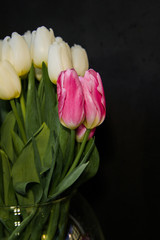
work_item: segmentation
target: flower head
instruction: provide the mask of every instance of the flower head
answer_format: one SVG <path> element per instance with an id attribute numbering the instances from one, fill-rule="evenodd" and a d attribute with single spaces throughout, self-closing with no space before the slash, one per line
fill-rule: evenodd
<path id="1" fill-rule="evenodd" d="M 17 98 L 20 96 L 21 90 L 21 83 L 19 78 L 15 70 L 11 64 L 7 61 L 0 61 L 0 99 L 7 100 L 14 99 L 12 98 Z"/>
<path id="2" fill-rule="evenodd" d="M 61 71 L 68 70 L 66 69 L 71 69 L 72 67 L 71 53 L 69 45 L 60 38 L 56 38 L 58 39 L 51 45 L 49 49 L 48 62 L 48 71 L 50 79 L 54 84 L 56 84 L 58 77 Z"/>
<path id="3" fill-rule="evenodd" d="M 46 27 L 42 26 L 42 27 L 37 28 L 37 30 L 32 32 L 31 50 L 32 57 L 35 67 L 41 68 L 42 66 L 42 62 L 45 62 L 45 64 L 48 64 L 48 52 L 50 45 L 54 42 L 54 38 L 55 39 L 53 30 L 51 29 L 48 30 Z"/>
<path id="4" fill-rule="evenodd" d="M 85 73 L 84 77 L 79 77 L 80 81 L 82 85 L 84 95 L 85 107 L 85 120 L 83 124 L 84 124 L 86 128 L 91 129 L 99 125 L 104 121 L 106 113 L 106 105 L 104 91 L 101 78 L 99 74 L 92 69 L 90 69 Z"/>
<path id="5" fill-rule="evenodd" d="M 82 142 L 86 131 L 87 130 L 85 126 L 82 124 L 76 129 L 76 138 L 77 142 Z M 88 140 L 93 137 L 95 132 L 96 128 L 93 128 L 93 130 L 92 128 L 88 137 Z"/>
<path id="6" fill-rule="evenodd" d="M 75 70 L 73 69 L 68 69 L 70 70 L 62 71 L 60 74 L 57 81 L 57 86 L 58 104 L 58 108 L 59 118 L 61 123 L 68 128 L 73 129 L 77 128 L 83 121 L 84 119 L 84 99 L 82 87 L 77 74 Z"/>
<path id="7" fill-rule="evenodd" d="M 78 75 L 83 76 L 84 76 L 86 70 L 88 70 L 89 65 L 88 61 L 88 57 L 85 49 L 83 48 L 79 45 L 75 44 L 75 45 L 71 47 L 71 51 L 72 57 L 73 68 L 77 71 Z"/>
<path id="8" fill-rule="evenodd" d="M 2 60 L 6 60 L 10 62 L 14 67 L 16 71 L 19 76 L 22 76 L 29 72 L 31 65 L 31 59 L 30 52 L 28 46 L 26 42 L 22 36 L 15 32 L 13 32 L 11 37 L 5 37 L 2 44 Z"/>

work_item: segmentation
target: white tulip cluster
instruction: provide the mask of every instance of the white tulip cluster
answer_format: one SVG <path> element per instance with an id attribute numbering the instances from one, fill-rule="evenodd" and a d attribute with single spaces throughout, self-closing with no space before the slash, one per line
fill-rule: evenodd
<path id="1" fill-rule="evenodd" d="M 89 66 L 86 50 L 79 45 L 75 45 L 71 47 L 60 37 L 55 37 L 53 30 L 42 26 L 33 31 L 28 31 L 22 35 L 21 35 L 16 32 L 12 33 L 11 37 L 7 36 L 2 40 L 0 40 L 0 99 L 8 100 L 19 97 L 21 92 L 21 81 L 20 79 L 25 77 L 29 71 L 33 62 L 35 69 L 36 78 L 40 81 L 42 74 L 41 75 L 42 61 L 48 66 L 48 73 L 51 81 L 56 84 L 60 72 L 69 69 L 74 68 L 80 76 L 84 76 L 86 70 L 88 70 Z"/>

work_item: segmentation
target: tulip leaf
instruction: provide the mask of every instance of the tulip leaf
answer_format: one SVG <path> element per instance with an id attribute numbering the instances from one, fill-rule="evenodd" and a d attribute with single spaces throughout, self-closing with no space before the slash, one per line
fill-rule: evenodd
<path id="1" fill-rule="evenodd" d="M 87 167 L 84 172 L 84 177 L 83 175 L 84 179 L 82 180 L 86 181 L 94 176 L 95 176 L 96 172 L 97 173 L 99 166 L 99 154 L 96 146 L 95 146 L 88 160 L 89 160 L 89 163 Z"/>
<path id="2" fill-rule="evenodd" d="M 84 171 L 86 168 L 88 164 L 88 163 L 89 162 L 85 163 L 77 167 L 68 175 L 58 184 L 51 196 L 49 196 L 49 199 L 53 199 L 57 197 L 58 195 L 62 193 L 67 189 L 73 184 L 75 183 L 75 182 L 80 176 Z"/>
<path id="3" fill-rule="evenodd" d="M 62 152 L 60 146 L 58 139 L 56 139 L 56 142 L 54 148 L 54 161 L 56 161 L 55 164 L 54 171 L 52 175 L 54 176 L 51 179 L 49 195 L 51 195 L 54 191 L 58 183 L 60 182 L 62 170 L 63 170 L 63 163 L 64 161 Z"/>
<path id="4" fill-rule="evenodd" d="M 49 190 L 49 188 L 52 177 L 55 166 L 56 159 L 55 159 L 57 154 L 55 154 L 57 153 L 53 154 L 53 149 L 52 152 L 52 161 L 51 166 L 46 177 L 45 185 L 44 192 L 44 198 L 47 199 Z"/>
<path id="5" fill-rule="evenodd" d="M 4 201 L 3 202 L 4 197 L 4 193 L 3 182 L 3 171 L 2 158 L 1 153 L 0 156 L 0 206 L 3 205 Z M 0 153 L 2 152 L 1 148 L 0 150 Z"/>
<path id="6" fill-rule="evenodd" d="M 44 115 L 45 107 L 44 109 L 45 105 L 45 100 L 44 87 L 44 83 L 43 78 L 42 78 L 39 84 L 38 89 L 38 96 L 40 107 L 41 114 L 42 122 L 44 122 Z"/>
<path id="7" fill-rule="evenodd" d="M 7 156 L 1 149 L 0 151 L 1 159 L 1 163 L 3 171 L 2 170 L 3 181 L 2 179 L 3 184 L 4 204 L 7 205 L 14 204 L 12 205 L 16 204 L 16 201 L 13 188 L 11 178 L 11 168 L 8 157 Z"/>
<path id="8" fill-rule="evenodd" d="M 16 227 L 14 231 L 12 233 L 8 239 L 9 240 L 15 240 L 17 239 L 17 235 L 19 235 L 22 231 L 23 233 L 23 231 L 32 219 L 34 216 L 37 210 L 36 208 L 33 208 L 32 213 L 31 211 L 30 215 L 27 215 L 29 216 L 25 218 L 18 227 Z"/>
<path id="9" fill-rule="evenodd" d="M 87 160 L 89 162 L 85 170 L 76 183 L 75 188 L 77 188 L 85 182 L 91 178 L 97 173 L 99 166 L 99 154 L 97 149 L 94 143 L 94 145 L 91 144 L 89 149 L 88 150 L 89 152 L 91 148 L 92 150 L 89 154 L 89 156 Z M 83 158 L 82 162 L 84 160 Z M 81 166 L 81 163 L 80 164 Z"/>
<path id="10" fill-rule="evenodd" d="M 42 229 L 43 229 L 46 222 L 47 221 L 51 211 L 51 205 L 48 204 L 48 205 L 40 207 L 38 209 L 37 213 L 32 221 L 32 226 L 34 226 L 34 229 L 31 234 L 29 239 L 32 240 L 37 240 L 41 239 L 42 233 Z M 48 239 L 50 239 L 49 237 Z"/>
<path id="11" fill-rule="evenodd" d="M 61 124 L 60 125 L 58 137 L 59 138 L 59 142 L 63 155 L 64 159 L 66 159 L 66 158 L 69 153 L 70 147 L 71 147 L 70 145 L 69 147 L 70 141 L 71 130 L 65 127 Z"/>
<path id="12" fill-rule="evenodd" d="M 26 192 L 25 196 L 23 192 L 21 192 L 23 187 L 24 187 L 22 184 L 22 187 L 20 183 L 17 187 L 17 192 L 20 192 L 18 193 L 17 194 L 18 202 L 22 205 L 24 206 L 29 205 L 33 205 L 40 202 L 41 199 L 43 194 L 43 190 L 41 184 L 37 183 L 30 182 L 32 183 L 26 183 L 27 190 L 27 194 Z"/>
<path id="13" fill-rule="evenodd" d="M 85 150 L 84 155 L 83 153 L 84 156 L 81 161 L 80 164 L 82 164 L 88 161 L 88 159 L 94 148 L 95 147 L 94 140 L 92 137 L 88 142 Z"/>
<path id="14" fill-rule="evenodd" d="M 57 106 L 55 105 L 57 104 L 56 97 L 57 99 L 56 92 L 56 87 L 50 80 L 48 75 L 48 71 L 46 66 L 44 62 L 43 61 L 42 68 L 42 76 L 44 84 L 45 97 L 44 110 L 44 117 L 43 115 L 44 120 L 50 129 L 56 131 L 56 133 L 58 133 L 60 124 L 58 116 Z"/>
<path id="15" fill-rule="evenodd" d="M 21 152 L 12 169 L 13 185 L 16 191 L 20 193 L 25 195 L 26 193 L 26 188 L 29 183 L 40 183 L 39 173 L 37 171 L 37 167 L 35 161 L 34 154 L 34 150 L 33 146 L 32 139 L 30 139 Z M 42 124 L 44 125 L 39 129 L 41 130 L 37 132 L 34 137 L 37 145 L 38 150 L 42 160 L 46 151 L 47 146 L 49 138 L 50 132 L 46 124 Z M 45 162 L 42 162 L 42 165 L 45 166 Z"/>
<path id="16" fill-rule="evenodd" d="M 14 215 L 12 211 L 8 211 L 10 210 L 6 207 L 0 207 L 0 223 L 2 223 L 3 227 L 3 229 L 6 233 L 6 229 L 9 234 L 10 234 L 14 231 L 15 227 L 13 223 L 18 220 L 18 218 L 17 216 Z M 17 219 L 15 219 L 16 217 L 17 217 Z"/>
<path id="17" fill-rule="evenodd" d="M 28 79 L 28 89 L 27 93 L 26 110 L 26 117 L 25 122 L 27 138 L 30 139 L 39 128 L 41 124 L 41 120 L 39 106 L 37 92 L 35 84 L 35 77 L 34 68 L 32 64 L 32 67 L 31 67 Z"/>
<path id="18" fill-rule="evenodd" d="M 0 151 L 2 161 L 3 177 L 4 194 L 4 201 L 5 205 L 8 205 L 8 193 L 10 178 L 11 178 L 10 171 L 10 166 L 7 155 L 2 151 Z"/>
<path id="19" fill-rule="evenodd" d="M 43 190 L 44 190 L 46 184 L 45 179 L 46 181 L 44 174 L 48 169 L 49 168 L 44 168 L 42 164 L 38 148 L 37 149 L 37 144 L 34 137 L 32 139 L 33 148 L 34 152 L 34 156 L 35 164 L 37 171 L 40 181 L 40 184 L 36 185 L 38 184 L 34 185 L 36 186 L 35 197 L 36 197 L 35 200 L 36 202 L 40 200 L 43 194 Z"/>
<path id="20" fill-rule="evenodd" d="M 45 162 L 45 166 L 48 167 L 50 167 L 52 165 L 53 149 L 55 148 L 56 142 L 54 131 L 50 131 L 50 134 L 47 146 L 46 151 L 43 158 L 43 162 Z"/>
<path id="21" fill-rule="evenodd" d="M 16 120 L 14 115 L 12 111 L 8 113 L 2 125 L 1 130 L 1 137 L 0 139 L 1 147 L 7 154 L 12 163 L 14 162 L 14 152 L 12 140 L 12 135 L 10 134 L 13 130 L 15 126 Z"/>
<path id="22" fill-rule="evenodd" d="M 24 144 L 20 137 L 14 132 L 16 131 L 13 131 L 11 132 L 12 136 L 13 144 L 16 155 L 18 156 L 22 150 L 24 146 Z"/>
<path id="23" fill-rule="evenodd" d="M 5 119 L 7 114 L 8 114 L 10 107 L 9 101 L 1 100 L 0 98 L 0 126 L 2 124 Z"/>
<path id="24" fill-rule="evenodd" d="M 53 204 L 51 211 L 50 220 L 48 225 L 47 232 L 48 239 L 54 239 L 55 234 L 57 230 L 57 228 L 59 224 L 59 220 L 60 210 L 64 207 L 61 207 L 61 203 L 59 202 L 55 203 L 57 204 Z"/>

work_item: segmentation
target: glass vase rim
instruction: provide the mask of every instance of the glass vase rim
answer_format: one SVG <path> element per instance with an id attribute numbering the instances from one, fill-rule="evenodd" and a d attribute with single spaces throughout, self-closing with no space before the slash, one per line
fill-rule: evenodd
<path id="1" fill-rule="evenodd" d="M 6 205 L 5 204 L 3 205 L 0 204 L 0 209 L 10 209 L 14 208 L 12 209 L 17 208 L 35 208 L 46 206 L 51 204 L 55 204 L 63 202 L 67 200 L 73 196 L 73 194 L 69 194 L 71 195 L 67 195 L 63 197 L 60 197 L 56 199 L 49 200 L 42 202 L 30 204 L 16 204 L 18 205 L 14 204 Z"/>

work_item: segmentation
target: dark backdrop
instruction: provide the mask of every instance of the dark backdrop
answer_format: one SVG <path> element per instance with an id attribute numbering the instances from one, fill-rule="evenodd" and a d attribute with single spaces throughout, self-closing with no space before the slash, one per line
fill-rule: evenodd
<path id="1" fill-rule="evenodd" d="M 54 32 L 56 36 L 60 35 L 71 45 L 75 43 L 79 44 L 86 48 L 88 53 L 90 66 L 100 73 L 103 80 L 105 90 L 107 105 L 107 117 L 105 121 L 96 131 L 96 142 L 99 150 L 101 161 L 99 171 L 97 175 L 80 189 L 93 208 L 100 222 L 107 240 L 124 239 L 160 239 L 159 227 L 160 209 L 159 210 L 160 195 L 159 191 L 160 179 L 160 164 L 159 143 L 160 129 L 159 125 L 160 119 L 160 104 L 159 100 L 160 84 L 160 19 L 159 15 L 160 11 L 160 1 L 111 0 L 101 1 L 93 1 L 89 0 L 81 1 L 30 1 L 23 0 L 3 3 L 7 6 L 1 5 L 0 24 L 0 38 L 10 35 L 14 30 L 21 34 L 28 30 L 33 30 L 42 25 L 53 28 Z"/>

